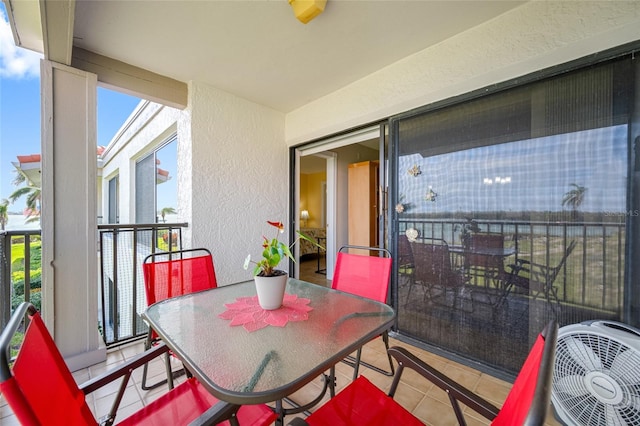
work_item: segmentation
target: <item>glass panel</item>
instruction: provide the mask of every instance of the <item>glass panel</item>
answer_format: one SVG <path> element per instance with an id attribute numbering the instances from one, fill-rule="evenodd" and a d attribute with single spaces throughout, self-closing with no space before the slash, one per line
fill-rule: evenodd
<path id="1" fill-rule="evenodd" d="M 109 180 L 108 187 L 108 212 L 109 216 L 108 219 L 108 223 L 113 224 L 119 223 L 118 195 L 119 187 L 119 180 L 117 176 Z"/>
<path id="2" fill-rule="evenodd" d="M 298 388 L 297 384 L 311 381 L 364 342 L 368 341 L 392 325 L 394 311 L 387 305 L 323 287 L 290 278 L 285 292 L 310 300 L 308 318 L 301 321 L 287 323 L 284 327 L 270 326 L 254 331 L 245 330 L 236 316 L 237 325 L 219 316 L 227 310 L 226 305 L 257 294 L 253 281 L 219 287 L 215 289 L 169 299 L 151 306 L 144 315 L 151 325 L 187 364 L 197 377 L 221 399 L 240 404 L 272 401 L 290 395 L 291 391 Z"/>
<path id="3" fill-rule="evenodd" d="M 536 335 L 555 317 L 562 325 L 596 318 L 620 320 L 623 312 L 629 154 L 629 108 L 633 78 L 629 60 L 620 60 L 397 121 L 397 190 L 394 222 L 398 248 L 397 302 L 399 331 L 426 342 L 511 373 L 518 371 Z"/>
<path id="4" fill-rule="evenodd" d="M 173 139 L 172 141 L 164 146 L 156 152 L 156 175 L 157 213 L 158 221 L 176 223 L 177 195 L 177 179 L 175 178 L 177 174 L 177 140 Z"/>
<path id="5" fill-rule="evenodd" d="M 155 202 L 155 155 L 151 154 L 136 163 L 136 179 L 135 183 L 136 187 L 135 195 L 136 205 L 135 215 L 136 219 L 136 223 L 156 223 Z"/>

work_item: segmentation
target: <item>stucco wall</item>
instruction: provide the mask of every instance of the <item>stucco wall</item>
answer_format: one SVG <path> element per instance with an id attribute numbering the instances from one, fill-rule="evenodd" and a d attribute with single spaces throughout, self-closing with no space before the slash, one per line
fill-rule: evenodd
<path id="1" fill-rule="evenodd" d="M 288 114 L 286 118 L 286 142 L 291 146 L 438 101 L 508 80 L 640 39 L 640 1 L 533 1 L 510 11 L 484 24 L 404 59 Z"/>
<path id="2" fill-rule="evenodd" d="M 179 219 L 189 222 L 187 241 L 191 247 L 207 247 L 212 251 L 217 278 L 220 285 L 246 280 L 253 276 L 242 268 L 247 253 L 256 258 L 261 254 L 262 235 L 273 238 L 275 229 L 266 224 L 266 220 L 288 222 L 288 152 L 284 139 L 284 114 L 248 101 L 205 84 L 192 82 L 189 87 L 189 101 L 183 117 L 186 125 L 190 116 L 190 128 L 180 130 L 179 137 L 191 136 L 179 141 L 178 160 Z M 286 242 L 288 233 L 284 233 L 281 240 Z M 191 143 L 190 149 L 182 142 Z"/>

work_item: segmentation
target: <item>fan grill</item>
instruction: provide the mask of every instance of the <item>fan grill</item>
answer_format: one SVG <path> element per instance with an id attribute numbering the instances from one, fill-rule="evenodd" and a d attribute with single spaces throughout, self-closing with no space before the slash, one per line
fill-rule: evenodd
<path id="1" fill-rule="evenodd" d="M 552 399 L 558 413 L 566 422 L 585 426 L 608 425 L 640 425 L 640 352 L 617 340 L 593 333 L 572 333 L 558 338 L 552 394 Z"/>

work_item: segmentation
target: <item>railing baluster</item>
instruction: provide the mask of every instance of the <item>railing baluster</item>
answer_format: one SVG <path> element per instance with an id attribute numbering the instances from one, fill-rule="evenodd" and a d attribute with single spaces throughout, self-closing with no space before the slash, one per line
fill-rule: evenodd
<path id="1" fill-rule="evenodd" d="M 560 258 L 559 254 L 565 252 L 571 241 L 575 240 L 581 249 L 574 251 L 574 255 L 564 264 L 555 283 L 558 290 L 558 297 L 561 302 L 579 304 L 587 308 L 599 309 L 618 314 L 624 302 L 625 270 L 625 224 L 612 222 L 594 223 L 569 221 L 563 222 L 509 221 L 473 219 L 483 232 L 494 232 L 499 230 L 502 235 L 513 234 L 513 245 L 516 250 L 516 260 L 520 258 L 526 260 L 553 266 Z M 453 245 L 459 245 L 463 243 L 461 238 L 464 225 L 469 223 L 467 219 L 423 219 L 403 214 L 398 218 L 397 229 L 403 235 L 408 228 L 416 228 L 419 232 L 419 239 L 428 238 L 441 238 Z M 589 265 L 603 264 L 600 270 Z M 599 244 L 593 244 L 597 238 Z"/>
<path id="2" fill-rule="evenodd" d="M 30 236 L 26 235 L 24 238 L 24 297 L 26 302 L 30 302 L 31 296 L 30 271 L 31 269 L 30 254 Z"/>
<path id="3" fill-rule="evenodd" d="M 0 286 L 0 329 L 3 329 L 8 323 L 11 316 L 11 272 L 10 268 L 11 258 L 11 238 L 10 234 L 3 230 L 0 240 L 0 279 L 3 283 Z"/>
<path id="4" fill-rule="evenodd" d="M 182 229 L 189 225 L 185 223 L 159 224 L 113 224 L 99 225 L 101 254 L 101 271 L 103 283 L 111 276 L 112 284 L 110 288 L 103 284 L 102 290 L 103 310 L 103 333 L 107 347 L 112 346 L 146 336 L 146 330 L 142 325 L 138 313 L 139 298 L 144 298 L 144 292 L 139 289 L 142 284 L 142 272 L 141 265 L 147 255 L 160 250 L 158 246 L 158 238 L 163 232 L 167 232 L 166 250 L 174 250 L 182 248 Z M 105 242 L 108 235 L 112 235 L 113 255 L 104 252 Z M 126 306 L 120 306 L 119 295 L 131 296 L 131 303 L 127 299 Z M 106 269 L 106 255 L 112 259 L 111 271 Z M 108 318 L 105 312 L 109 312 L 113 330 L 109 330 Z M 179 236 L 178 241 L 173 242 L 173 233 L 176 229 Z"/>

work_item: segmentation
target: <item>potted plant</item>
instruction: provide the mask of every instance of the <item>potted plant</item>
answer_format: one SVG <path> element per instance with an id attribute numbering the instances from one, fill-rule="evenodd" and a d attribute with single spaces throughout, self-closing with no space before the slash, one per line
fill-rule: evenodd
<path id="1" fill-rule="evenodd" d="M 277 229 L 276 236 L 272 239 L 263 236 L 262 250 L 262 258 L 258 261 L 252 260 L 250 254 L 246 257 L 243 268 L 248 269 L 251 263 L 256 264 L 253 273 L 260 306 L 266 310 L 278 309 L 282 304 L 285 289 L 288 277 L 287 272 L 276 268 L 283 259 L 287 258 L 295 261 L 290 249 L 302 238 L 323 249 L 316 241 L 297 230 L 298 238 L 289 246 L 278 240 L 278 235 L 284 232 L 284 225 L 280 222 L 267 221 L 267 223 Z"/>

